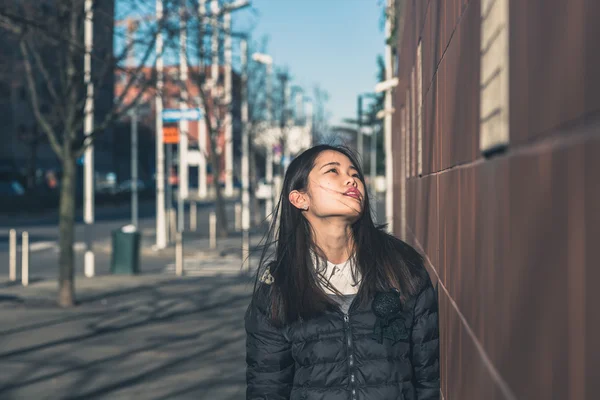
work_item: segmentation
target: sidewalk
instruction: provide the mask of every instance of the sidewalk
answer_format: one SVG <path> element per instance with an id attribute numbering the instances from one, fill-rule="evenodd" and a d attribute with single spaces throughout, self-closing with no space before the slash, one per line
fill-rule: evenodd
<path id="1" fill-rule="evenodd" d="M 243 318 L 252 288 L 252 278 L 246 275 L 192 278 L 155 274 L 135 276 L 105 276 L 75 281 L 79 307 L 64 310 L 55 306 L 56 281 L 36 282 L 26 288 L 16 286 L 0 288 L 0 317 L 3 321 L 1 335 L 3 344 L 0 355 L 0 399 L 46 398 L 64 399 L 243 399 L 245 388 L 245 336 Z"/>

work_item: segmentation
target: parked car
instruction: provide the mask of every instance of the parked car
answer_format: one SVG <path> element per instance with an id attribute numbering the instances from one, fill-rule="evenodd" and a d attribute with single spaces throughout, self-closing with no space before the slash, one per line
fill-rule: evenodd
<path id="1" fill-rule="evenodd" d="M 267 183 L 265 179 L 260 179 L 257 184 L 256 197 L 258 199 L 266 199 L 271 197 L 272 196 L 272 192 L 271 185 Z"/>
<path id="2" fill-rule="evenodd" d="M 133 180 L 129 179 L 122 182 L 119 186 L 119 191 L 122 192 L 131 192 L 132 190 L 132 186 Z M 146 186 L 144 182 L 140 179 L 138 179 L 137 182 L 137 188 L 138 192 L 141 191 L 145 190 Z"/>
<path id="3" fill-rule="evenodd" d="M 0 197 L 12 197 L 21 196 L 25 195 L 25 190 L 19 182 L 15 180 L 11 180 L 9 181 L 0 181 Z"/>

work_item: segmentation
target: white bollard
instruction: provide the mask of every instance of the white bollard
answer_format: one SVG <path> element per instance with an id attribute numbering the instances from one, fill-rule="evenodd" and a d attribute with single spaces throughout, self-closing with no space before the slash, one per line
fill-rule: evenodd
<path id="1" fill-rule="evenodd" d="M 28 232 L 23 232 L 22 235 L 22 274 L 21 272 L 22 278 L 22 286 L 28 286 L 29 280 L 29 241 Z"/>
<path id="2" fill-rule="evenodd" d="M 241 203 L 235 203 L 235 228 L 236 232 L 240 232 L 241 230 L 241 214 L 242 210 Z"/>
<path id="3" fill-rule="evenodd" d="M 176 238 L 177 236 L 176 243 L 176 267 L 175 271 L 177 276 L 182 276 L 183 274 L 183 234 L 182 232 L 178 232 Z"/>
<path id="4" fill-rule="evenodd" d="M 172 244 L 176 239 L 177 230 L 176 221 L 176 213 L 174 208 L 170 209 L 169 217 L 170 221 L 170 236 L 169 240 Z"/>
<path id="5" fill-rule="evenodd" d="M 10 281 L 16 281 L 17 271 L 17 235 L 16 230 L 12 229 L 9 232 L 9 277 Z"/>
<path id="6" fill-rule="evenodd" d="M 197 203 L 195 202 L 191 202 L 190 205 L 190 230 L 192 231 L 196 231 L 197 229 Z"/>
<path id="7" fill-rule="evenodd" d="M 211 212 L 209 218 L 209 222 L 210 248 L 215 250 L 216 246 L 216 216 L 215 212 Z"/>

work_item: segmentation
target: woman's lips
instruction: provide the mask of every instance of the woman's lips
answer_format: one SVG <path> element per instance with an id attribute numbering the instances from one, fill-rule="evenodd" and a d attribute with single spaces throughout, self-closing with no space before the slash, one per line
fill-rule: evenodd
<path id="1" fill-rule="evenodd" d="M 344 195 L 355 198 L 355 199 L 359 200 L 361 199 L 361 195 L 359 191 L 355 189 L 350 189 L 344 193 Z"/>

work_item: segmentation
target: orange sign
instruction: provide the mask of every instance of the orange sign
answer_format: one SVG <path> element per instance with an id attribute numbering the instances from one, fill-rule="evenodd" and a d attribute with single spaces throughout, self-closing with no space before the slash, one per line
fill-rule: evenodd
<path id="1" fill-rule="evenodd" d="M 163 126 L 163 143 L 166 144 L 178 144 L 179 142 L 179 131 L 177 126 L 175 125 L 165 125 L 167 126 Z"/>

